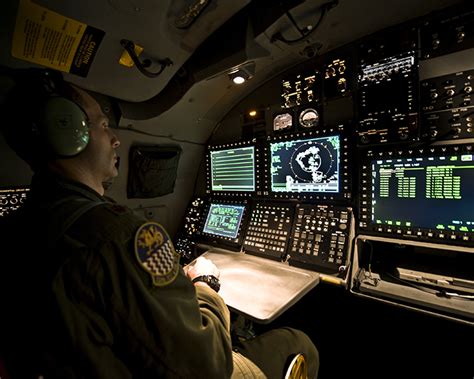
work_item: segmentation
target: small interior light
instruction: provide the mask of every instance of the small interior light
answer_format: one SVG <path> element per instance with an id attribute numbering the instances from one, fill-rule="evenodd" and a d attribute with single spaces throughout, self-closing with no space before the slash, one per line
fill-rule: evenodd
<path id="1" fill-rule="evenodd" d="M 257 111 L 255 110 L 250 110 L 248 114 L 249 114 L 250 117 L 255 117 L 257 115 Z"/>
<path id="2" fill-rule="evenodd" d="M 229 77 L 235 84 L 239 85 L 247 81 L 252 78 L 255 72 L 255 64 L 254 62 L 250 62 L 245 64 L 238 67 L 234 68 L 229 72 L 228 73 Z"/>
<path id="3" fill-rule="evenodd" d="M 244 83 L 246 79 L 242 76 L 237 73 L 236 73 L 234 77 L 232 79 L 235 84 L 240 84 Z"/>

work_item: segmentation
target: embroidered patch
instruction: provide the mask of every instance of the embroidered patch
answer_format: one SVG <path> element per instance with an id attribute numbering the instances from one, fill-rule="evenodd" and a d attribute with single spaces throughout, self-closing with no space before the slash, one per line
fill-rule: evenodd
<path id="1" fill-rule="evenodd" d="M 135 240 L 135 250 L 136 256 L 141 267 L 151 275 L 154 285 L 159 286 L 164 286 L 173 282 L 177 275 L 179 270 L 179 256 L 175 251 L 174 247 L 167 233 L 162 226 L 154 222 L 148 222 L 140 226 L 136 233 Z"/>

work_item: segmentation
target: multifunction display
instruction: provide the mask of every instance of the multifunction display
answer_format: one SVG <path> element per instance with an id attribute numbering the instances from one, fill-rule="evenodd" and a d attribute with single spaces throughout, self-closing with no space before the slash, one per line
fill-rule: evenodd
<path id="1" fill-rule="evenodd" d="M 205 233 L 221 237 L 225 237 L 231 239 L 237 238 L 245 207 L 242 205 L 218 204 L 212 204 L 211 202 L 209 209 L 203 231 Z"/>
<path id="2" fill-rule="evenodd" d="M 234 148 L 214 151 L 210 151 L 210 178 L 212 191 L 244 191 L 251 192 L 255 191 L 255 146 L 248 146 L 246 147 Z"/>
<path id="3" fill-rule="evenodd" d="M 452 155 L 384 160 L 372 160 L 372 223 L 384 225 L 434 229 L 440 231 L 474 232 L 474 167 L 473 154 Z"/>
<path id="4" fill-rule="evenodd" d="M 335 193 L 339 192 L 340 139 L 338 135 L 324 137 L 290 140 L 270 143 L 271 177 L 271 192 L 293 192 L 297 193 L 304 192 Z"/>

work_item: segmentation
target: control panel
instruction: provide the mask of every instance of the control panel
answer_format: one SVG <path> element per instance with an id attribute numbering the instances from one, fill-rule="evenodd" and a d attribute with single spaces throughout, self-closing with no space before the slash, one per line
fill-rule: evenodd
<path id="1" fill-rule="evenodd" d="M 189 262 L 194 259 L 196 238 L 200 235 L 204 210 L 206 203 L 204 199 L 199 197 L 192 200 L 186 211 L 183 224 L 174 241 L 175 249 L 178 254 L 187 262 Z"/>
<path id="2" fill-rule="evenodd" d="M 255 201 L 245 206 L 239 219 L 239 205 L 230 202 L 223 204 L 220 200 L 217 204 L 214 199 L 198 199 L 193 200 L 186 214 L 184 226 L 175 241 L 176 250 L 186 259 L 193 256 L 196 245 L 202 243 L 229 249 L 233 243 L 234 247 L 240 247 L 246 253 L 282 262 L 287 262 L 291 265 L 332 275 L 345 273 L 353 237 L 353 212 L 351 207 L 332 205 L 301 203 Z M 248 216 L 245 215 L 247 206 L 250 210 Z M 234 236 L 229 235 L 234 230 Z"/>
<path id="3" fill-rule="evenodd" d="M 291 231 L 293 220 L 293 207 L 288 205 L 275 203 L 271 204 L 263 203 L 256 203 L 253 208 L 243 247 L 246 252 L 274 259 L 279 261 L 285 258 L 288 243 Z"/>
<path id="4" fill-rule="evenodd" d="M 359 76 L 360 97 L 359 108 L 358 141 L 360 145 L 365 145 L 413 141 L 418 139 L 419 133 L 417 119 L 417 66 L 415 58 L 415 51 L 410 51 L 393 56 L 384 58 L 372 63 L 362 63 Z"/>
<path id="5" fill-rule="evenodd" d="M 472 100 L 472 94 L 474 86 L 474 70 L 470 70 L 432 78 L 420 82 L 420 100 L 421 104 L 423 129 L 428 133 L 428 137 L 432 140 L 469 138 L 474 136 L 474 104 Z"/>
<path id="6" fill-rule="evenodd" d="M 354 75 L 351 71 L 351 67 L 345 58 L 336 58 L 331 61 L 325 65 L 324 74 L 323 88 L 324 94 L 325 99 L 327 100 L 341 96 L 345 96 L 349 93 L 351 88 L 350 84 L 351 78 Z"/>
<path id="7" fill-rule="evenodd" d="M 312 269 L 325 273 L 334 273 L 345 271 L 347 264 L 348 253 L 350 244 L 350 233 L 352 221 L 352 209 L 348 207 L 341 207 L 322 205 L 305 205 L 297 204 L 295 212 L 295 218 L 294 225 L 291 236 L 290 248 L 288 252 L 290 266 L 291 265 Z"/>
<path id="8" fill-rule="evenodd" d="M 470 9 L 465 9 L 461 6 L 458 6 L 456 14 L 445 14 L 443 11 L 440 16 L 425 20 L 420 30 L 421 48 L 421 55 L 422 59 L 434 58 L 443 55 L 461 50 L 470 48 L 474 46 L 474 25 L 471 23 L 474 16 L 474 10 Z"/>
<path id="9" fill-rule="evenodd" d="M 282 80 L 282 90 L 281 94 L 283 105 L 282 103 L 282 108 L 288 109 L 297 106 L 313 103 L 318 104 L 321 99 L 321 73 L 316 68 L 303 73 L 298 73 Z"/>
<path id="10" fill-rule="evenodd" d="M 416 27 L 412 26 L 401 27 L 397 26 L 382 33 L 376 33 L 363 39 L 359 44 L 358 75 L 358 121 L 357 125 L 358 145 L 363 146 L 398 143 L 406 143 L 417 140 L 419 136 L 418 107 L 418 65 L 416 52 L 418 44 L 418 33 Z"/>

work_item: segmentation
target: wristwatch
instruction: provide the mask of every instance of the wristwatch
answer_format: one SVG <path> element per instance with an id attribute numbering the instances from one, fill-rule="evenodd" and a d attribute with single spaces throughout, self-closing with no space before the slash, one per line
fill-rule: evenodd
<path id="1" fill-rule="evenodd" d="M 212 275 L 201 275 L 196 277 L 192 280 L 192 284 L 200 281 L 205 283 L 209 285 L 214 291 L 218 292 L 220 288 L 220 284 L 219 280 L 216 276 Z"/>

